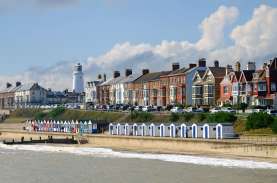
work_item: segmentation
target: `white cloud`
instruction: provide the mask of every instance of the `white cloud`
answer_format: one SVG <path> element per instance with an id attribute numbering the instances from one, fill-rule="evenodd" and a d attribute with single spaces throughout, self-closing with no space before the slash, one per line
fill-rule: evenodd
<path id="1" fill-rule="evenodd" d="M 100 73 L 105 73 L 111 76 L 113 70 L 119 70 L 123 73 L 124 68 L 131 68 L 135 71 L 140 73 L 142 68 L 149 68 L 153 71 L 164 70 L 169 70 L 172 62 L 180 62 L 181 66 L 186 66 L 190 63 L 195 63 L 200 57 L 206 57 L 210 63 L 215 59 L 219 60 L 222 65 L 230 64 L 239 59 L 244 63 L 251 59 L 261 63 L 260 59 L 262 59 L 277 55 L 277 51 L 274 46 L 277 41 L 277 27 L 274 23 L 274 20 L 277 20 L 277 8 L 273 8 L 265 5 L 262 5 L 255 9 L 250 20 L 242 25 L 235 26 L 231 32 L 230 37 L 235 43 L 232 45 L 224 45 L 224 33 L 226 26 L 230 26 L 236 19 L 239 13 L 238 9 L 234 7 L 229 7 L 221 6 L 213 13 L 202 21 L 200 25 L 202 32 L 200 40 L 195 43 L 184 41 L 179 42 L 175 41 L 163 41 L 159 44 L 153 45 L 145 43 L 137 44 L 132 44 L 128 42 L 117 44 L 106 53 L 97 57 L 89 57 L 84 63 L 84 69 L 87 80 L 95 79 L 96 75 Z M 24 82 L 33 81 L 37 81 L 47 88 L 50 87 L 57 89 L 71 88 L 71 72 L 74 62 L 61 62 L 49 68 L 34 68 L 27 71 L 22 74 L 13 76 L 0 76 L 2 85 L 7 81 L 14 81 L 21 80 Z"/>
<path id="2" fill-rule="evenodd" d="M 236 19 L 239 14 L 239 10 L 235 7 L 232 7 L 220 6 L 217 11 L 212 14 L 208 17 L 204 19 L 200 25 L 200 28 L 203 32 L 202 38 L 196 43 L 196 47 L 201 50 L 203 49 L 206 50 L 211 50 L 219 47 L 225 46 L 223 45 L 224 35 L 224 28 L 228 25 L 232 24 Z"/>

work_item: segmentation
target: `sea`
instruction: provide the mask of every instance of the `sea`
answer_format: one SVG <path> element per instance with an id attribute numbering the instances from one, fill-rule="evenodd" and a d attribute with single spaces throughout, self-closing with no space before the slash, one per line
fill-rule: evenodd
<path id="1" fill-rule="evenodd" d="M 7 145 L 0 143 L 0 183 L 149 183 L 230 183 L 277 183 L 277 164 L 273 163 L 247 160 L 205 157 L 206 156 L 185 155 L 161 154 L 141 153 L 118 151 L 106 148 L 95 148 L 71 146 L 43 145 L 39 144 L 35 145 Z"/>

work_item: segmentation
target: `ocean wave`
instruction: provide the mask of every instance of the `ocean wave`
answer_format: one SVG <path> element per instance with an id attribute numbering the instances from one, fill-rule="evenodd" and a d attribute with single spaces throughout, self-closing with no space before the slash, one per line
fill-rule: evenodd
<path id="1" fill-rule="evenodd" d="M 6 145 L 0 142 L 0 148 L 4 149 L 13 150 L 35 151 L 38 152 L 63 153 L 68 153 L 80 155 L 88 155 L 96 157 L 107 157 L 122 158 L 154 160 L 159 160 L 169 162 L 187 163 L 192 164 L 201 165 L 220 166 L 233 168 L 236 167 L 240 168 L 257 169 L 277 169 L 277 164 L 268 162 L 264 162 L 249 160 L 243 160 L 220 158 L 216 158 L 200 156 L 185 155 L 163 154 L 140 153 L 124 152 L 113 151 L 112 149 L 106 148 L 91 148 L 85 147 L 63 146 L 39 145 Z"/>

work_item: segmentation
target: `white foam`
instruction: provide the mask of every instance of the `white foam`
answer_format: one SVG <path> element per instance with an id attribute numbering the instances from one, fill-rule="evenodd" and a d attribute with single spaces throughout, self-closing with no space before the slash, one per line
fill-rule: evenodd
<path id="1" fill-rule="evenodd" d="M 122 152 L 112 151 L 112 149 L 104 148 L 88 148 L 84 147 L 62 146 L 38 145 L 6 145 L 0 142 L 0 148 L 4 149 L 15 150 L 20 150 L 42 152 L 64 153 L 68 153 L 80 155 L 90 155 L 96 157 L 105 157 L 124 158 L 141 159 L 158 160 L 170 162 L 187 163 L 199 165 L 224 166 L 222 167 L 234 167 L 254 169 L 277 169 L 277 164 L 273 163 L 256 161 L 248 160 L 242 160 L 221 158 L 201 157 L 197 156 L 185 155 L 159 154 L 142 153 Z"/>

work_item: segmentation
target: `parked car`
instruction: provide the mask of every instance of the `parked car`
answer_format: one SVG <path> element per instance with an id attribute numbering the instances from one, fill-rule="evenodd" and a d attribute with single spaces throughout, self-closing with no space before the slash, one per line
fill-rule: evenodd
<path id="1" fill-rule="evenodd" d="M 194 107 L 189 107 L 184 110 L 186 112 L 195 112 L 196 108 Z"/>
<path id="2" fill-rule="evenodd" d="M 211 111 L 209 112 L 213 113 L 222 112 L 221 108 L 219 107 L 215 107 L 209 110 Z"/>
<path id="3" fill-rule="evenodd" d="M 173 107 L 170 111 L 173 113 L 183 113 L 184 111 L 182 108 L 178 107 Z"/>
<path id="4" fill-rule="evenodd" d="M 133 109 L 136 111 L 142 111 L 143 106 L 142 108 L 142 106 L 137 106 Z"/>
<path id="5" fill-rule="evenodd" d="M 153 107 L 154 111 L 162 111 L 163 110 L 162 106 L 155 106 Z"/>
<path id="6" fill-rule="evenodd" d="M 269 114 L 275 116 L 277 116 L 277 110 L 272 109 L 268 109 L 267 112 Z"/>
<path id="7" fill-rule="evenodd" d="M 142 109 L 143 112 L 149 112 L 153 111 L 153 108 L 150 106 L 144 106 Z"/>
<path id="8" fill-rule="evenodd" d="M 196 108 L 194 112 L 198 113 L 202 113 L 205 112 L 203 108 L 197 108 L 197 110 Z"/>
<path id="9" fill-rule="evenodd" d="M 127 110 L 132 111 L 134 111 L 135 110 L 135 106 L 129 106 Z"/>
<path id="10" fill-rule="evenodd" d="M 127 109 L 131 106 L 127 104 L 124 105 L 121 105 L 120 108 L 120 110 L 124 110 L 122 111 L 129 110 Z"/>
<path id="11" fill-rule="evenodd" d="M 236 113 L 236 110 L 235 110 L 230 107 L 225 107 L 220 110 L 223 112 Z"/>

